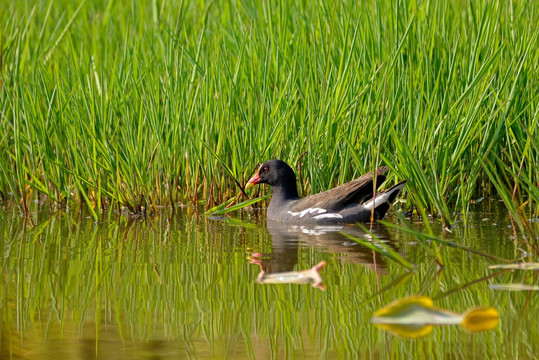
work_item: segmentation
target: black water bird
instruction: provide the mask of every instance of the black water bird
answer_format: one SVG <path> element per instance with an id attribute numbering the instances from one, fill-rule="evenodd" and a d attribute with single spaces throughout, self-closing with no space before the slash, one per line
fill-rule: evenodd
<path id="1" fill-rule="evenodd" d="M 371 221 L 371 212 L 374 205 L 374 219 L 382 219 L 400 191 L 405 186 L 406 180 L 401 181 L 387 190 L 377 191 L 375 197 L 373 191 L 375 178 L 371 172 L 349 182 L 327 191 L 302 198 L 298 196 L 295 172 L 282 160 L 270 160 L 263 163 L 256 174 L 246 183 L 246 188 L 262 183 L 272 186 L 273 190 L 271 200 L 267 212 L 268 219 L 285 223 L 343 223 L 366 222 Z M 385 181 L 385 173 L 389 170 L 388 167 L 381 167 L 376 170 L 376 188 Z"/>

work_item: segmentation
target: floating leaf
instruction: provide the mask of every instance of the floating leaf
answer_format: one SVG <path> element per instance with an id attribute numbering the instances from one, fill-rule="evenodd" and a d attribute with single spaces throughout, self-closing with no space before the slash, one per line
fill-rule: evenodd
<path id="1" fill-rule="evenodd" d="M 416 297 L 411 297 L 395 301 L 375 313 L 375 316 L 379 317 L 398 314 L 402 314 L 409 310 L 410 306 L 414 305 L 418 305 L 427 308 L 433 308 L 433 302 L 431 298 L 423 296 L 418 296 Z"/>
<path id="2" fill-rule="evenodd" d="M 391 333 L 398 336 L 411 339 L 416 339 L 430 334 L 435 326 L 428 324 L 417 325 L 409 324 L 405 325 L 393 324 L 381 324 L 375 323 L 375 326 Z"/>
<path id="3" fill-rule="evenodd" d="M 219 215 L 244 208 L 267 198 L 271 195 L 268 194 L 254 199 L 250 199 L 229 207 L 226 207 L 231 204 L 236 198 L 229 199 L 224 203 L 211 209 L 206 212 L 206 215 Z"/>
<path id="4" fill-rule="evenodd" d="M 472 309 L 463 314 L 456 313 L 442 309 L 435 308 L 431 298 L 420 296 L 418 297 L 411 297 L 396 301 L 376 312 L 371 321 L 378 327 L 384 329 L 402 337 L 411 338 L 416 338 L 427 335 L 432 331 L 432 325 L 461 325 L 467 330 L 471 332 L 483 331 L 492 329 L 497 326 L 499 319 L 499 314 L 497 310 L 493 308 L 478 308 Z"/>
<path id="5" fill-rule="evenodd" d="M 428 324 L 449 325 L 460 324 L 462 320 L 462 315 L 439 309 L 433 307 L 433 301 L 429 297 L 420 297 L 412 297 L 403 299 L 392 303 L 388 306 L 378 311 L 372 319 L 372 323 L 399 324 Z"/>
<path id="6" fill-rule="evenodd" d="M 204 214 L 207 215 L 216 215 L 218 214 L 229 205 L 234 202 L 237 198 L 237 196 L 226 201 L 221 204 L 210 209 Z"/>

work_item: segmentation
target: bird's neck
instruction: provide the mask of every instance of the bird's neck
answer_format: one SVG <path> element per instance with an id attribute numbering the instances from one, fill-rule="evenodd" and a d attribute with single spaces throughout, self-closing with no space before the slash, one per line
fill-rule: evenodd
<path id="1" fill-rule="evenodd" d="M 272 194 L 272 202 L 284 202 L 292 200 L 298 200 L 299 198 L 295 182 L 291 184 L 282 185 L 284 184 L 278 184 L 273 187 Z"/>

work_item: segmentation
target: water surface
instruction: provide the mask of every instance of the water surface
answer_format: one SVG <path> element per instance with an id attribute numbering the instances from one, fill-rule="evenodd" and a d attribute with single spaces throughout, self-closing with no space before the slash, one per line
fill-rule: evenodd
<path id="1" fill-rule="evenodd" d="M 489 288 L 489 284 L 510 283 L 537 284 L 537 272 L 489 270 L 487 266 L 498 261 L 474 253 L 444 246 L 439 247 L 446 266 L 441 268 L 414 236 L 379 224 L 372 228 L 373 235 L 418 267 L 413 271 L 348 239 L 342 233 L 365 239 L 372 238 L 358 227 L 326 228 L 285 227 L 265 222 L 263 212 L 242 212 L 225 219 L 209 219 L 188 208 L 181 208 L 174 215 L 166 211 L 151 219 L 131 219 L 113 214 L 98 223 L 77 212 L 37 212 L 25 219 L 13 208 L 0 224 L 0 248 L 2 272 L 0 358 L 31 359 L 103 359 L 254 358 L 258 359 L 307 358 L 506 358 L 533 359 L 539 351 L 537 292 L 527 291 L 498 291 Z M 436 327 L 428 336 L 414 340 L 398 337 L 375 327 L 370 321 L 374 312 L 393 301 L 412 295 L 425 295 L 433 298 L 436 306 L 458 312 L 479 306 L 492 306 L 500 311 L 500 324 L 492 331 L 469 333 L 459 326 Z M 434 234 L 444 239 L 503 258 L 519 261 L 531 261 L 533 252 L 515 231 L 503 210 L 493 201 L 485 202 L 467 222 L 459 221 L 448 233 L 436 219 L 430 222 Z M 276 272 L 306 269 L 323 260 L 328 263 L 322 273 L 327 290 L 322 291 L 309 285 L 288 284 L 270 285 L 256 283 L 259 271 Z M 427 231 L 419 218 L 409 220 L 415 231 Z M 388 221 L 404 226 L 404 222 L 393 216 Z"/>

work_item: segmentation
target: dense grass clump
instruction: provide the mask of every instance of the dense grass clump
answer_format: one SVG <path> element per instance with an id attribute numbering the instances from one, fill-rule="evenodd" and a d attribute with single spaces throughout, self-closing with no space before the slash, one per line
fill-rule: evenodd
<path id="1" fill-rule="evenodd" d="M 270 158 L 281 158 L 302 169 L 302 191 L 315 193 L 383 164 L 392 167 L 392 180 L 408 178 L 407 207 L 429 212 L 451 222 L 458 213 L 468 213 L 471 203 L 483 196 L 500 195 L 520 226 L 539 214 L 539 105 L 539 3 L 535 1 L 344 1 L 340 2 L 254 1 L 177 2 L 139 1 L 49 1 L 3 0 L 0 16 L 0 198 L 19 200 L 25 210 L 36 199 L 59 205 L 88 205 L 95 218 L 107 206 L 124 206 L 137 213 L 157 205 L 204 201 L 209 206 L 238 193 L 236 178 L 241 184 L 255 169 L 257 164 Z"/>

